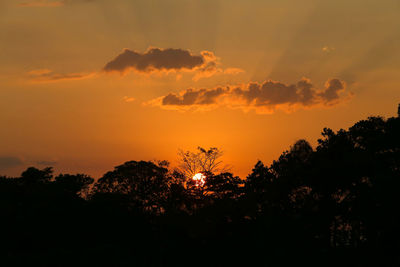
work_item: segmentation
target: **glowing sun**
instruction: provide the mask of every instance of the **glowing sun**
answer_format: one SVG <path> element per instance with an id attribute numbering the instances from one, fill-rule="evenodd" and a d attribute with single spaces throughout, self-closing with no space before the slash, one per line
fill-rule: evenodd
<path id="1" fill-rule="evenodd" d="M 203 186 L 205 183 L 206 176 L 201 173 L 198 173 L 194 175 L 192 179 L 195 181 L 196 186 Z"/>

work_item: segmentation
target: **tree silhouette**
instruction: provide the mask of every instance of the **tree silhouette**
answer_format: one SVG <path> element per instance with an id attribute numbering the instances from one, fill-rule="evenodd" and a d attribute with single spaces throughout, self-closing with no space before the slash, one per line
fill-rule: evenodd
<path id="1" fill-rule="evenodd" d="M 68 174 L 61 174 L 54 178 L 56 179 L 55 180 L 56 184 L 65 191 L 70 193 L 73 195 L 78 195 L 86 198 L 89 192 L 89 187 L 94 181 L 94 179 L 87 175 L 83 174 L 78 174 L 74 175 Z"/>
<path id="2" fill-rule="evenodd" d="M 210 195 L 214 198 L 221 199 L 236 199 L 240 197 L 242 193 L 242 185 L 244 185 L 244 181 L 237 176 L 235 176 L 231 173 L 226 172 L 215 175 L 211 174 L 207 176 L 205 184 L 205 192 Z"/>
<path id="3" fill-rule="evenodd" d="M 242 188 L 245 182 L 237 176 L 235 176 L 231 173 L 226 172 L 218 174 L 214 174 L 210 172 L 203 172 L 205 179 L 204 184 L 200 184 L 193 180 L 189 180 L 187 183 L 187 190 L 193 194 L 198 198 L 204 199 L 204 198 L 208 197 L 212 199 L 236 199 L 240 197 L 242 193 Z"/>
<path id="4" fill-rule="evenodd" d="M 172 184 L 179 183 L 179 177 L 173 174 L 172 175 L 163 163 L 161 167 L 153 162 L 143 161 L 130 161 L 118 166 L 114 170 L 107 173 L 101 178 L 97 182 L 94 187 L 94 193 L 109 193 L 126 195 L 134 206 L 145 211 L 160 213 L 164 211 L 164 205 L 168 198 L 169 190 Z"/>
<path id="5" fill-rule="evenodd" d="M 400 116 L 400 103 L 398 106 L 398 109 L 397 114 L 399 118 Z"/>
<path id="6" fill-rule="evenodd" d="M 21 176 L 22 181 L 26 183 L 46 183 L 50 182 L 53 177 L 53 169 L 52 167 L 48 167 L 41 170 L 34 167 L 30 167 L 22 173 Z"/>
<path id="7" fill-rule="evenodd" d="M 195 174 L 200 173 L 206 172 L 211 173 L 218 173 L 222 172 L 227 171 L 228 167 L 226 166 L 221 166 L 222 162 L 221 157 L 223 156 L 223 152 L 219 149 L 215 147 L 211 147 L 210 149 L 205 149 L 201 147 L 198 147 L 196 152 L 186 151 L 181 150 L 178 152 L 179 162 L 179 170 L 190 180 Z"/>

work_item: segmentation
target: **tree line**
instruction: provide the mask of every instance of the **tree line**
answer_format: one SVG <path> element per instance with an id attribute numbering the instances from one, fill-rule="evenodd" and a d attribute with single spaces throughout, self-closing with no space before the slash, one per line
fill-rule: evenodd
<path id="1" fill-rule="evenodd" d="M 232 265 L 261 266 L 400 266 L 400 231 L 400 105 L 398 117 L 372 117 L 359 121 L 347 130 L 334 131 L 328 128 L 324 128 L 315 149 L 305 140 L 299 140 L 268 166 L 259 160 L 245 180 L 229 172 L 229 168 L 223 167 L 220 159 L 222 152 L 217 148 L 200 148 L 195 152 L 180 152 L 181 166 L 173 169 L 167 161 L 128 161 L 105 174 L 96 181 L 86 174 L 62 174 L 54 176 L 52 167 L 41 169 L 30 167 L 18 177 L 0 177 L 0 263 L 4 266 L 224 266 Z M 204 176 L 204 183 L 198 184 L 191 177 L 199 172 Z"/>

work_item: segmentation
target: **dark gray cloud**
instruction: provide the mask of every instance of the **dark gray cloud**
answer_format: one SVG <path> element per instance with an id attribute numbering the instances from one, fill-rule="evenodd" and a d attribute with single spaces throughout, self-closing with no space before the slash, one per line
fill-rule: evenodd
<path id="1" fill-rule="evenodd" d="M 151 48 L 144 53 L 137 52 L 132 50 L 126 49 L 114 59 L 105 65 L 103 69 L 106 72 L 117 72 L 124 73 L 130 70 L 136 71 L 140 73 L 164 72 L 175 71 L 185 71 L 194 73 L 192 80 L 196 81 L 202 78 L 207 78 L 216 75 L 235 75 L 244 72 L 242 69 L 236 68 L 228 68 L 224 69 L 220 67 L 221 63 L 219 58 L 209 51 L 203 51 L 198 55 L 194 55 L 188 50 L 168 48 L 169 49 Z"/>
<path id="2" fill-rule="evenodd" d="M 244 85 L 232 87 L 229 86 L 210 89 L 187 89 L 178 94 L 172 93 L 160 98 L 148 102 L 148 104 L 163 107 L 161 108 L 184 110 L 192 108 L 203 109 L 207 109 L 218 106 L 227 106 L 233 108 L 240 108 L 244 110 L 255 110 L 259 113 L 269 113 L 277 109 L 291 110 L 302 107 L 307 108 L 321 106 L 329 107 L 349 98 L 351 94 L 345 90 L 345 83 L 338 79 L 331 79 L 327 81 L 324 89 L 316 89 L 308 79 L 303 79 L 295 84 L 287 85 L 283 83 L 274 81 L 266 81 L 262 83 L 249 83 Z"/>
<path id="3" fill-rule="evenodd" d="M 185 90 L 182 95 L 178 95 L 171 93 L 166 96 L 162 99 L 162 105 L 174 105 L 178 106 L 199 105 L 208 105 L 216 103 L 218 97 L 228 92 L 228 89 L 218 88 L 209 90 L 205 89 L 196 90 L 192 89 Z"/>
<path id="4" fill-rule="evenodd" d="M 17 157 L 11 156 L 0 156 L 0 170 L 2 170 L 14 167 L 20 166 L 24 164 L 23 160 Z"/>
<path id="5" fill-rule="evenodd" d="M 126 49 L 119 55 L 104 66 L 104 71 L 108 72 L 113 71 L 123 72 L 129 69 L 133 69 L 140 72 L 150 72 L 154 70 L 177 70 L 186 69 L 190 70 L 203 65 L 205 61 L 203 55 L 192 55 L 188 50 L 168 48 L 168 49 L 152 48 L 144 53 L 140 53 L 132 50 Z"/>
<path id="6" fill-rule="evenodd" d="M 333 103 L 340 98 L 340 97 L 339 93 L 346 88 L 343 82 L 338 79 L 330 79 L 326 84 L 326 89 L 323 91 L 319 93 L 320 97 L 324 100 L 326 104 L 331 104 Z"/>

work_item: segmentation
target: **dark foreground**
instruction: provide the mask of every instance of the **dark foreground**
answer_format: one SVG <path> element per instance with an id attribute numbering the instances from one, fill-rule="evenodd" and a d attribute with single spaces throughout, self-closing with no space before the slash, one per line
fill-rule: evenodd
<path id="1" fill-rule="evenodd" d="M 202 187 L 195 184 L 178 171 L 170 169 L 166 162 L 129 161 L 107 173 L 95 183 L 93 179 L 83 174 L 53 176 L 51 168 L 42 169 L 29 168 L 18 178 L 0 177 L 0 266 L 238 266 L 400 266 L 400 118 L 371 117 L 357 123 L 349 129 L 336 132 L 325 128 L 315 150 L 304 140 L 299 140 L 268 167 L 258 162 L 245 181 L 227 172 L 215 174 L 205 171 L 206 182 Z"/>

